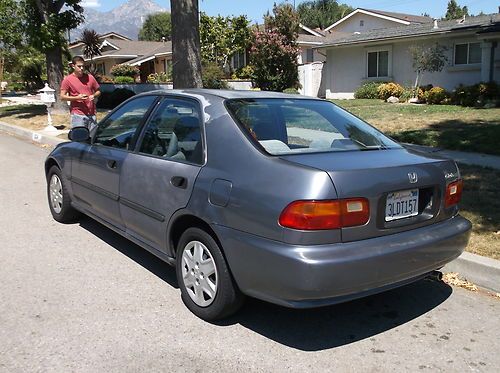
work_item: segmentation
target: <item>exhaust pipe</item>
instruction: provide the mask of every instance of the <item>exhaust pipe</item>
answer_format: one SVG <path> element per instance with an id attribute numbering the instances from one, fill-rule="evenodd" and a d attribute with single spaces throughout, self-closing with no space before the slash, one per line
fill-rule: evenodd
<path id="1" fill-rule="evenodd" d="M 436 270 L 429 273 L 428 278 L 435 281 L 442 281 L 443 276 L 442 272 Z"/>

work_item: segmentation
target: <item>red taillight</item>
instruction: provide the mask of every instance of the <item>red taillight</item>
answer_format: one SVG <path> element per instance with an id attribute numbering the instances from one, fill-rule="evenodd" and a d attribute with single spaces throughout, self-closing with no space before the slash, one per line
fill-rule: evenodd
<path id="1" fill-rule="evenodd" d="M 298 201 L 293 202 L 286 207 L 281 214 L 279 220 L 279 224 L 285 227 L 290 228 L 304 230 L 325 230 L 366 224 L 369 218 L 369 207 L 368 200 L 361 198 L 343 199 L 342 200 Z"/>
<path id="2" fill-rule="evenodd" d="M 460 202 L 462 193 L 463 186 L 463 182 L 461 179 L 449 184 L 446 189 L 445 202 L 445 207 L 447 208 L 457 204 Z"/>

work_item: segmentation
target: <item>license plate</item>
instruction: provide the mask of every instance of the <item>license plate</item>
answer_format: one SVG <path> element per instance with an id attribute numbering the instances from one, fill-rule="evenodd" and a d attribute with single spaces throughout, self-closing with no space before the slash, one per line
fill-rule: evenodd
<path id="1" fill-rule="evenodd" d="M 418 207 L 419 189 L 411 189 L 413 190 L 408 190 L 389 193 L 386 200 L 385 221 L 390 221 L 409 217 L 413 216 L 418 215 Z"/>

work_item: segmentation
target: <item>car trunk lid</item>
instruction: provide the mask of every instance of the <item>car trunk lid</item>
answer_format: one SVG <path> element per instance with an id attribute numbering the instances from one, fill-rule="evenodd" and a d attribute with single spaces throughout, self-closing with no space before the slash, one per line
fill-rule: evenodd
<path id="1" fill-rule="evenodd" d="M 454 161 L 404 149 L 384 149 L 386 150 L 351 151 L 294 155 L 284 156 L 285 160 L 327 171 L 340 199 L 361 197 L 368 198 L 370 207 L 370 219 L 366 225 L 342 228 L 342 241 L 346 242 L 386 235 L 416 228 L 446 219 L 458 212 L 456 207 L 444 209 L 443 198 L 447 184 L 454 181 L 459 177 L 457 168 Z"/>

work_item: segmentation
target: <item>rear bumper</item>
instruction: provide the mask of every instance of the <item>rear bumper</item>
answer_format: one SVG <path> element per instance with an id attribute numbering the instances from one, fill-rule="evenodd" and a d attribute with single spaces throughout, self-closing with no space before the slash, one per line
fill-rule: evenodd
<path id="1" fill-rule="evenodd" d="M 307 308 L 337 303 L 383 291 L 415 281 L 458 257 L 466 247 L 470 235 L 471 223 L 460 215 L 440 223 L 401 233 L 353 242 L 327 245 L 299 246 L 270 240 L 222 226 L 214 226 L 225 252 L 228 263 L 236 282 L 243 293 L 274 303 L 295 308 Z"/>

